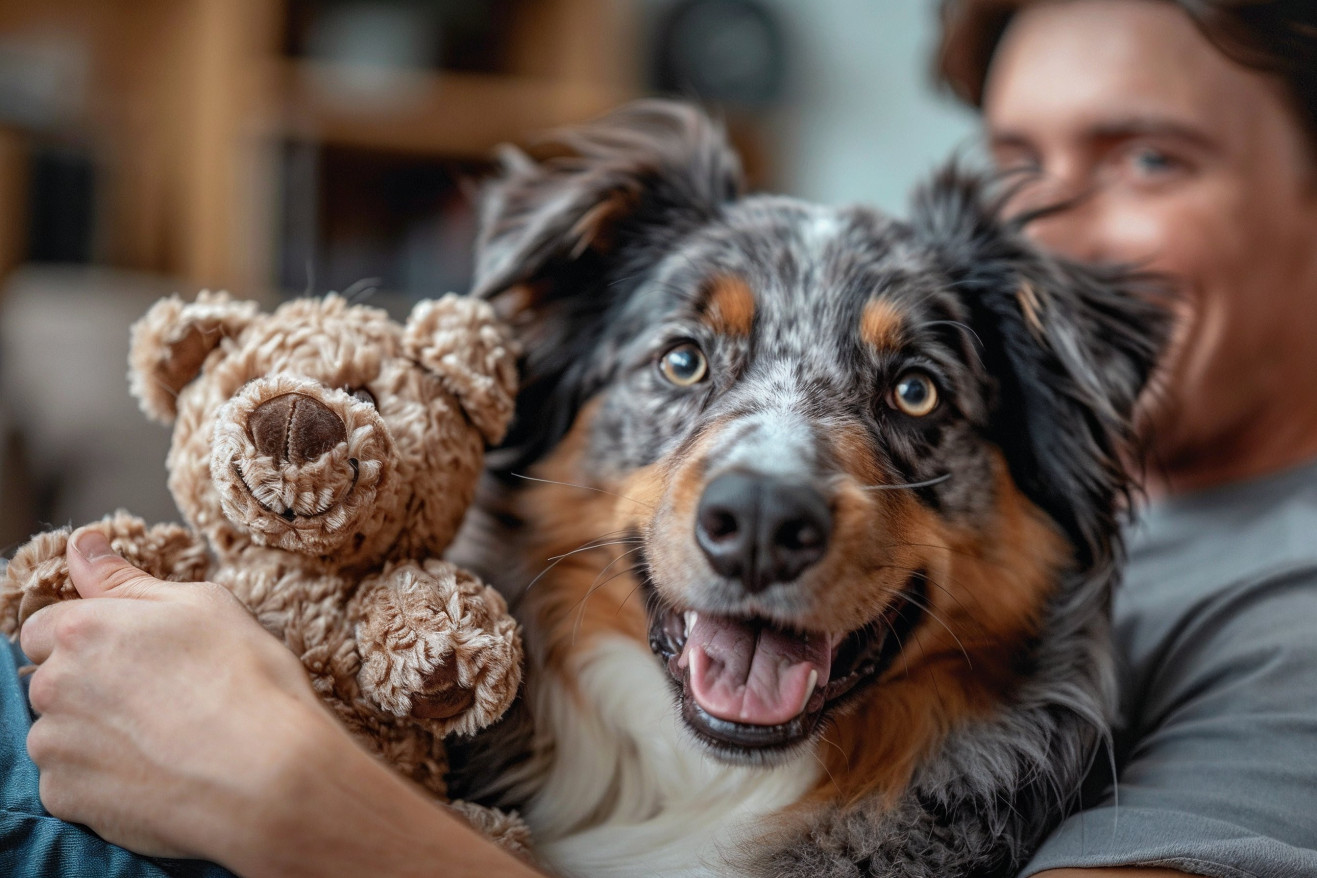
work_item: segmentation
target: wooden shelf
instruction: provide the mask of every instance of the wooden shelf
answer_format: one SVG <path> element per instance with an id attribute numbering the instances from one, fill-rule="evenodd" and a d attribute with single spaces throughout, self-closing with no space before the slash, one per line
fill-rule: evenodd
<path id="1" fill-rule="evenodd" d="M 634 95 L 624 90 L 592 83 L 533 77 L 353 67 L 284 59 L 271 65 L 267 79 L 278 134 L 344 146 L 470 158 L 485 158 L 498 143 L 523 140 L 529 135 L 596 116 Z"/>
<path id="2" fill-rule="evenodd" d="M 288 141 L 434 159 L 435 163 L 489 158 L 495 145 L 595 116 L 636 95 L 634 0 L 523 0 L 513 4 L 502 74 L 370 69 L 311 61 L 285 53 L 288 0 L 0 0 L 0 36 L 18 43 L 60 33 L 88 70 L 76 117 L 65 120 L 57 134 L 87 145 L 97 158 L 97 259 L 110 265 L 172 276 L 189 285 L 225 287 L 254 295 L 267 288 L 275 276 L 283 152 Z M 0 132 L 0 194 L 7 205 L 21 204 L 26 147 L 36 136 L 18 129 Z M 21 209 L 0 207 L 0 277 L 21 258 L 26 229 Z"/>

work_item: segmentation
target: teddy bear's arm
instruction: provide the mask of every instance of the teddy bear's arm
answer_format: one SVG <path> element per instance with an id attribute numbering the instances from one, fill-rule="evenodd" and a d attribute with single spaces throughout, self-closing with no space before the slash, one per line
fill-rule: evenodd
<path id="1" fill-rule="evenodd" d="M 517 626 L 500 595 L 467 572 L 442 560 L 397 563 L 363 582 L 350 608 L 362 663 L 357 682 L 366 698 L 384 713 L 434 722 L 438 732 L 468 734 L 497 720 L 513 701 L 521 679 L 522 649 Z"/>
<path id="2" fill-rule="evenodd" d="M 17 551 L 0 580 L 0 630 L 13 637 L 27 618 L 45 605 L 79 597 L 69 577 L 65 551 L 72 529 L 66 527 L 37 535 Z M 175 524 L 148 525 L 141 519 L 121 510 L 89 526 L 105 533 L 113 549 L 131 563 L 158 578 L 179 581 L 193 581 L 205 578 L 208 565 L 207 549 L 203 540 L 185 527 Z"/>
<path id="3" fill-rule="evenodd" d="M 528 861 L 532 859 L 530 830 L 518 814 L 454 799 L 446 805 L 476 830 L 492 840 L 500 846 Z"/>

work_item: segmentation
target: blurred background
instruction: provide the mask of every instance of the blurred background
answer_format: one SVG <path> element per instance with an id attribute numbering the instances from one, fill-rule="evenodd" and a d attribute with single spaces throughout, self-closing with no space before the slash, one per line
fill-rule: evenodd
<path id="1" fill-rule="evenodd" d="M 417 299 L 466 288 L 474 221 L 468 195 L 496 144 L 592 117 L 627 99 L 656 93 L 698 97 L 726 121 L 754 186 L 830 203 L 868 202 L 900 213 L 907 191 L 943 157 L 973 141 L 974 120 L 931 86 L 929 54 L 937 12 L 931 0 L 0 0 L 0 553 L 9 553 L 30 533 L 53 526 L 86 523 L 122 506 L 153 522 L 179 518 L 163 484 L 168 431 L 138 413 L 125 380 L 129 325 L 160 295 L 219 287 L 272 304 L 284 297 L 352 288 L 376 290 L 374 300 L 401 314 Z"/>

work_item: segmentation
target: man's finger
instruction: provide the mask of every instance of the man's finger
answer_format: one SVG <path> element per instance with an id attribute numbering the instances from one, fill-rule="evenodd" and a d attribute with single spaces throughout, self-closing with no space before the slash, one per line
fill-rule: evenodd
<path id="1" fill-rule="evenodd" d="M 20 648 L 30 661 L 39 665 L 47 660 L 54 648 L 54 631 L 55 623 L 63 604 L 58 603 L 44 607 L 36 612 L 24 622 L 19 633 Z"/>
<path id="2" fill-rule="evenodd" d="M 110 596 L 115 597 L 138 598 L 150 597 L 168 584 L 152 577 L 132 565 L 115 553 L 105 535 L 96 529 L 89 528 L 74 533 L 66 553 L 70 576 L 80 596 L 87 598 Z"/>

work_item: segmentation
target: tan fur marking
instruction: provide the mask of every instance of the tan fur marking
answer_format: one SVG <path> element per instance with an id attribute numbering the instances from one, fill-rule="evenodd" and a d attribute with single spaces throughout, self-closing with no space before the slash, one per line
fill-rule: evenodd
<path id="1" fill-rule="evenodd" d="M 1020 646 L 1035 632 L 1069 548 L 1051 524 L 1016 488 L 998 459 L 997 502 L 991 526 L 981 534 L 955 529 L 907 497 L 894 503 L 887 516 L 888 539 L 922 558 L 909 565 L 929 570 L 928 613 L 882 681 L 845 714 L 836 717 L 819 750 L 828 772 L 812 798 L 851 801 L 876 793 L 893 797 L 908 785 L 919 762 L 962 719 L 990 711 L 1016 679 L 1012 663 Z M 856 570 L 840 576 L 865 576 L 864 570 Z"/>
<path id="2" fill-rule="evenodd" d="M 832 449 L 843 472 L 847 473 L 861 485 L 877 485 L 888 481 L 875 456 L 873 448 L 873 441 L 868 432 L 858 426 L 849 425 L 835 429 L 832 441 Z"/>
<path id="3" fill-rule="evenodd" d="M 531 472 L 535 477 L 568 484 L 534 483 L 524 491 L 522 512 L 536 526 L 528 557 L 549 568 L 526 595 L 525 604 L 536 623 L 531 627 L 546 668 L 563 673 L 576 646 L 600 634 L 617 633 L 646 642 L 647 626 L 643 600 L 633 594 L 639 584 L 630 573 L 633 545 L 617 543 L 656 499 L 636 476 L 625 486 L 588 483 L 581 464 L 587 451 L 590 427 L 599 410 L 597 401 L 584 407 L 563 442 Z"/>
<path id="4" fill-rule="evenodd" d="M 900 347 L 902 341 L 904 326 L 904 316 L 895 304 L 887 299 L 873 299 L 866 303 L 862 311 L 860 323 L 860 338 L 866 343 L 876 348 L 894 349 Z"/>
<path id="5" fill-rule="evenodd" d="M 755 312 L 755 300 L 752 292 L 746 281 L 738 277 L 724 275 L 716 278 L 709 284 L 709 297 L 706 318 L 715 331 L 721 334 L 740 337 L 749 337 L 752 328 Z"/>
<path id="6" fill-rule="evenodd" d="M 632 186 L 614 190 L 580 216 L 567 235 L 577 238 L 571 253 L 573 258 L 578 258 L 588 249 L 603 251 L 611 250 L 613 226 L 616 222 L 634 210 L 639 194 Z"/>
<path id="7" fill-rule="evenodd" d="M 1042 304 L 1036 291 L 1030 283 L 1025 281 L 1017 292 L 1017 298 L 1020 304 L 1026 323 L 1036 338 L 1041 338 L 1044 334 L 1044 328 L 1040 316 L 1042 309 Z"/>
<path id="8" fill-rule="evenodd" d="M 692 597 L 684 591 L 697 575 L 707 575 L 707 563 L 692 534 L 697 507 L 708 481 L 707 460 L 710 449 L 717 444 L 727 428 L 729 421 L 720 419 L 711 422 L 702 430 L 697 440 L 681 450 L 668 464 L 669 469 L 663 474 L 661 500 L 649 511 L 648 542 L 649 564 L 655 575 L 655 587 L 676 605 L 689 605 Z"/>

